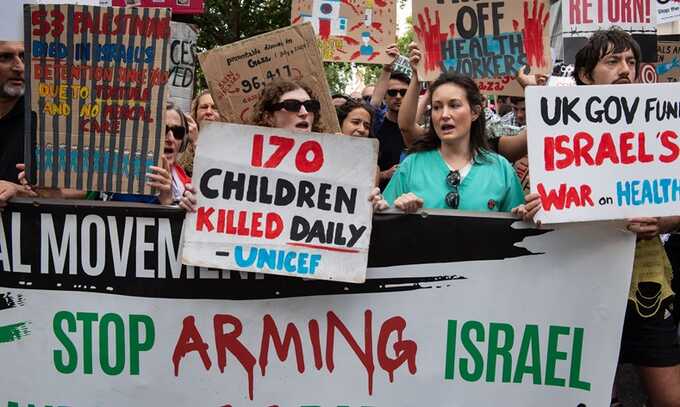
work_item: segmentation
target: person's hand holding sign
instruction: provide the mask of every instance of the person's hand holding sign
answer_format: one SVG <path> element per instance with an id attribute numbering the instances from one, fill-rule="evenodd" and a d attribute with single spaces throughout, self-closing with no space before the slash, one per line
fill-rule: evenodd
<path id="1" fill-rule="evenodd" d="M 185 190 L 181 199 L 180 198 L 179 206 L 188 212 L 196 212 L 197 202 L 196 195 L 196 191 L 195 187 L 191 184 L 185 184 Z"/>
<path id="2" fill-rule="evenodd" d="M 149 180 L 148 185 L 159 190 L 160 191 L 159 200 L 162 205 L 169 205 L 173 203 L 172 184 L 172 178 L 170 166 L 166 158 L 161 154 L 160 161 L 161 167 L 155 166 L 151 166 L 149 167 L 152 172 L 146 174 Z"/>
<path id="3" fill-rule="evenodd" d="M 532 193 L 525 196 L 525 204 L 522 204 L 512 209 L 512 213 L 517 216 L 522 218 L 526 222 L 534 222 L 534 218 L 535 216 L 541 208 L 541 204 L 540 195 L 536 193 Z M 535 223 L 540 227 L 540 221 Z"/>

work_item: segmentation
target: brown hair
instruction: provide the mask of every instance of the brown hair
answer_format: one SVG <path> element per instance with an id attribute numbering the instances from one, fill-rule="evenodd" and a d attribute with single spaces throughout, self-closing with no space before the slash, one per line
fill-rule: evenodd
<path id="1" fill-rule="evenodd" d="M 253 124 L 268 127 L 272 127 L 267 120 L 267 115 L 271 113 L 269 109 L 273 104 L 281 102 L 280 97 L 287 92 L 302 88 L 309 96 L 312 100 L 318 100 L 313 90 L 304 84 L 292 81 L 282 80 L 276 80 L 266 85 L 262 91 L 260 98 L 254 107 L 254 111 L 251 122 Z M 314 115 L 314 119 L 311 130 L 314 132 L 323 132 L 324 129 L 320 121 L 321 112 Z"/>
<path id="2" fill-rule="evenodd" d="M 190 113 L 200 130 L 200 124 L 198 123 L 197 112 L 200 98 L 206 95 L 211 95 L 209 90 L 207 89 L 202 91 L 192 100 L 190 109 Z"/>

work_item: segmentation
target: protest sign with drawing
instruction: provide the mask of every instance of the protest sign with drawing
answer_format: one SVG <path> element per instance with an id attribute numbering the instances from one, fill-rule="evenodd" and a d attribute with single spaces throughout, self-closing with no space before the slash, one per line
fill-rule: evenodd
<path id="1" fill-rule="evenodd" d="M 607 29 L 613 26 L 617 26 L 630 33 L 640 46 L 641 50 L 641 62 L 655 63 L 657 58 L 656 51 L 656 29 L 654 12 L 652 0 L 644 1 L 616 0 L 593 0 L 589 1 L 577 0 L 562 0 L 562 27 L 564 46 L 564 62 L 573 64 L 576 53 L 581 49 L 593 32 L 602 29 Z"/>
<path id="2" fill-rule="evenodd" d="M 549 39 L 550 35 L 548 23 L 550 17 L 548 0 L 526 0 L 514 2 L 505 1 L 478 2 L 474 3 L 440 0 L 434 2 L 427 0 L 414 0 L 412 7 L 416 40 L 424 56 L 419 67 L 420 79 L 434 80 L 442 70 L 455 71 L 475 79 L 484 93 L 510 94 L 522 90 L 518 88 L 509 93 L 505 89 L 523 65 L 532 66 L 532 73 L 548 73 L 551 62 Z"/>
<path id="3" fill-rule="evenodd" d="M 331 0 L 293 0 L 291 22 L 295 24 L 310 22 L 313 26 L 318 37 L 319 46 L 324 61 L 341 62 L 353 62 L 383 64 L 391 62 L 393 58 L 389 57 L 385 52 L 388 46 L 396 41 L 396 0 L 355 0 L 351 1 Z"/>
<path id="4" fill-rule="evenodd" d="M 311 24 L 307 23 L 277 30 L 207 51 L 199 55 L 199 62 L 204 73 L 213 98 L 223 119 L 229 123 L 251 124 L 253 108 L 259 99 L 263 86 L 276 79 L 291 80 L 305 84 L 314 91 L 321 104 L 321 122 L 326 132 L 340 132 L 336 111 L 330 97 L 330 92 L 319 50 L 316 44 L 316 38 Z"/>
<path id="5" fill-rule="evenodd" d="M 680 41 L 659 41 L 657 45 L 658 61 L 656 65 L 656 73 L 658 78 L 658 82 L 678 82 L 680 79 Z"/>
<path id="6" fill-rule="evenodd" d="M 540 193 L 542 209 L 535 218 L 545 223 L 617 219 L 622 219 L 640 216 L 667 216 L 680 214 L 680 141 L 678 137 L 677 121 L 680 114 L 680 103 L 677 98 L 680 84 L 632 84 L 624 85 L 557 87 L 527 87 L 526 110 L 537 114 L 527 115 L 529 160 L 532 179 L 532 192 Z"/>
<path id="7" fill-rule="evenodd" d="M 195 71 L 196 61 L 195 48 L 198 35 L 197 30 L 193 25 L 172 21 L 171 28 L 169 81 L 169 99 L 180 107 L 185 113 L 189 113 L 191 109 L 191 104 L 195 83 Z"/>
<path id="8" fill-rule="evenodd" d="M 198 190 L 198 212 L 188 214 L 185 223 L 185 239 L 182 255 L 183 263 L 197 266 L 260 272 L 272 274 L 360 283 L 364 281 L 370 236 L 372 210 L 368 197 L 373 185 L 376 168 L 378 145 L 377 140 L 315 133 L 296 133 L 279 129 L 219 123 L 209 123 L 202 127 L 194 167 L 194 182 Z"/>
<path id="9" fill-rule="evenodd" d="M 158 161 L 165 132 L 164 121 L 167 79 L 168 42 L 170 35 L 170 12 L 165 9 L 143 9 L 107 8 L 66 5 L 26 5 L 25 10 L 25 41 L 27 45 L 25 75 L 27 79 L 26 127 L 35 126 L 35 136 L 26 138 L 27 166 L 30 178 L 36 177 L 38 186 L 74 188 L 84 190 L 136 193 L 149 193 L 145 175 Z"/>

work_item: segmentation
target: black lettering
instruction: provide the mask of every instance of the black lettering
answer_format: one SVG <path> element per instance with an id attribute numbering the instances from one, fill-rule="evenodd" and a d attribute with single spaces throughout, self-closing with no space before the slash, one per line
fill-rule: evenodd
<path id="1" fill-rule="evenodd" d="M 334 212 L 341 213 L 343 205 L 343 203 L 348 214 L 354 214 L 356 205 L 357 193 L 357 188 L 351 188 L 349 196 L 343 187 L 338 186 L 336 192 Z"/>
<path id="2" fill-rule="evenodd" d="M 275 191 L 274 205 L 279 206 L 286 206 L 290 204 L 294 200 L 295 196 L 295 188 L 293 184 L 287 180 L 283 179 L 277 179 Z"/>
<path id="3" fill-rule="evenodd" d="M 331 187 L 331 184 L 325 183 L 321 183 L 319 187 L 318 200 L 317 204 L 317 208 L 322 210 L 329 211 L 331 210 L 331 205 L 329 202 L 330 195 L 329 191 Z"/>
<path id="4" fill-rule="evenodd" d="M 300 241 L 304 239 L 308 235 L 309 231 L 309 222 L 305 218 L 298 216 L 294 216 L 292 220 L 291 226 L 290 239 L 293 241 Z"/>
<path id="5" fill-rule="evenodd" d="M 245 174 L 239 173 L 236 181 L 234 178 L 234 173 L 228 170 L 225 174 L 222 195 L 223 199 L 231 199 L 232 189 L 235 193 L 234 200 L 243 200 L 244 191 L 245 183 Z"/>
<path id="6" fill-rule="evenodd" d="M 297 207 L 303 207 L 303 203 L 307 205 L 310 209 L 315 207 L 314 202 L 312 198 L 315 192 L 315 187 L 311 182 L 302 180 L 304 181 L 300 181 L 299 185 L 297 201 Z"/>
<path id="7" fill-rule="evenodd" d="M 204 173 L 201 178 L 199 187 L 202 195 L 209 199 L 214 199 L 218 197 L 220 191 L 208 187 L 208 183 L 213 176 L 217 176 L 221 174 L 223 170 L 215 168 L 211 168 Z"/>

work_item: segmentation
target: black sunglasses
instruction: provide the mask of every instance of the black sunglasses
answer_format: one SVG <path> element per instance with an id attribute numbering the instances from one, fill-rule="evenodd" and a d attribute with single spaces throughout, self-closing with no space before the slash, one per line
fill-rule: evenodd
<path id="1" fill-rule="evenodd" d="M 450 171 L 446 178 L 446 181 L 449 187 L 453 189 L 445 197 L 445 201 L 447 205 L 453 209 L 458 209 L 460 201 L 459 188 L 460 183 L 461 179 L 460 174 L 458 170 L 453 170 L 455 171 Z"/>
<path id="2" fill-rule="evenodd" d="M 289 112 L 295 113 L 299 112 L 302 106 L 304 106 L 307 112 L 314 113 L 319 113 L 320 109 L 320 102 L 316 100 L 308 100 L 303 102 L 298 100 L 291 99 L 287 99 L 282 101 L 278 103 L 272 104 L 269 110 L 273 112 L 278 110 L 283 109 Z"/>
<path id="3" fill-rule="evenodd" d="M 393 97 L 397 96 L 397 94 L 400 94 L 403 98 L 407 92 L 407 89 L 390 89 L 386 91 L 388 96 Z"/>
<path id="4" fill-rule="evenodd" d="M 186 129 L 182 126 L 167 126 L 166 124 L 166 134 L 171 131 L 173 136 L 176 140 L 182 140 L 184 137 L 186 133 Z"/>

